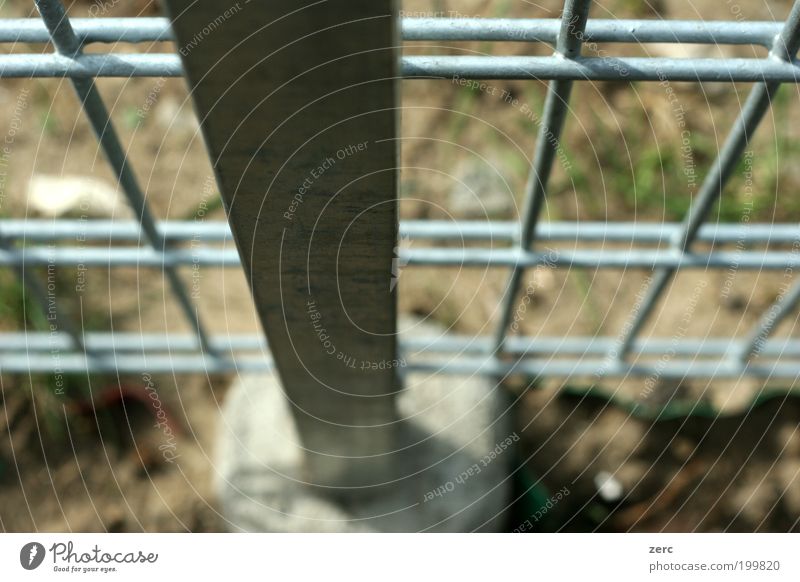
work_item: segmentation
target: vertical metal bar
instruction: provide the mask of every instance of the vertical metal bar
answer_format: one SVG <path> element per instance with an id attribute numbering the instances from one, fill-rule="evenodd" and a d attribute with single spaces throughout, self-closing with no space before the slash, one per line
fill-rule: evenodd
<path id="1" fill-rule="evenodd" d="M 128 162 L 126 153 L 122 147 L 108 112 L 93 79 L 79 78 L 72 77 L 71 81 L 100 144 L 126 196 L 140 223 L 143 232 L 149 244 L 160 252 L 167 248 L 165 238 L 159 233 L 140 186 Z M 49 32 L 56 50 L 62 55 L 72 58 L 81 54 L 82 48 L 80 41 L 73 30 L 61 0 L 35 0 L 36 5 Z M 164 271 L 181 308 L 196 334 L 203 350 L 208 353 L 215 353 L 209 342 L 208 336 L 204 328 L 175 267 L 171 265 L 164 265 Z"/>
<path id="2" fill-rule="evenodd" d="M 687 214 L 679 231 L 671 242 L 671 248 L 685 253 L 697 237 L 699 229 L 723 191 L 750 139 L 766 112 L 780 84 L 776 82 L 764 82 L 754 86 L 720 153 L 714 162 Z M 619 357 L 624 358 L 630 350 L 636 337 L 646 322 L 677 269 L 667 268 L 657 270 L 640 307 L 628 323 L 628 332 L 620 344 Z M 800 0 L 794 4 L 781 32 L 775 39 L 768 58 L 791 62 L 800 47 Z"/>
<path id="3" fill-rule="evenodd" d="M 566 117 L 567 109 L 573 83 L 569 80 L 554 80 L 549 83 L 542 119 L 536 142 L 533 165 L 529 174 L 525 192 L 525 208 L 523 212 L 523 221 L 518 246 L 523 249 L 531 249 L 535 240 L 538 222 L 545 199 L 549 180 L 553 164 L 560 146 L 560 138 Z M 561 25 L 556 45 L 557 54 L 571 60 L 579 55 L 591 0 L 566 0 L 561 20 Z M 495 352 L 502 351 L 508 329 L 514 310 L 516 297 L 524 271 L 524 267 L 514 266 L 506 287 L 506 295 L 501 316 L 501 321 L 495 335 Z"/>
<path id="4" fill-rule="evenodd" d="M 390 282 L 397 231 L 397 109 L 398 41 L 393 0 L 330 0 L 323 2 L 276 0 L 243 4 L 239 11 L 228 0 L 168 0 L 166 4 L 232 230 L 277 369 L 305 446 L 309 481 L 344 495 L 353 489 L 387 482 L 392 474 L 396 387 L 396 298 Z M 218 23 L 199 45 L 189 43 L 212 22 Z"/>

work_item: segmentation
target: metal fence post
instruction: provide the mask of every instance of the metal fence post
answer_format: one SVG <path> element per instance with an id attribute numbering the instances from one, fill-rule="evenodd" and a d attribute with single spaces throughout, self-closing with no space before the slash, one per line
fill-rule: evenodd
<path id="1" fill-rule="evenodd" d="M 381 484 L 390 479 L 395 415 L 396 301 L 390 282 L 397 230 L 396 73 L 398 63 L 396 21 L 392 0 L 332 0 L 314 3 L 283 0 L 253 3 L 207 0 L 168 0 L 166 4 L 234 237 L 277 368 L 307 452 L 308 481 L 338 490 Z"/>

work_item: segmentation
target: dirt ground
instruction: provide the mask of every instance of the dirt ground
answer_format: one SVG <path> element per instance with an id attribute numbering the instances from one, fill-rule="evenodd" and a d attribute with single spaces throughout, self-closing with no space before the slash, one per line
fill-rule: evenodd
<path id="1" fill-rule="evenodd" d="M 570 492 L 535 529 L 633 531 L 797 531 L 800 514 L 800 405 L 785 382 L 660 382 L 658 397 L 699 403 L 723 414 L 653 421 L 587 391 L 590 385 L 547 380 L 532 386 L 512 383 L 522 444 L 518 453 L 518 499 L 509 518 L 509 532 L 538 509 L 532 491 L 545 496 L 566 487 Z M 7 531 L 220 531 L 227 527 L 213 500 L 214 436 L 221 403 L 233 378 L 196 376 L 70 378 L 66 398 L 55 393 L 52 377 L 0 376 L 0 529 Z M 470 91 L 444 80 L 403 83 L 401 215 L 405 219 L 516 220 L 537 130 L 531 117 L 497 97 L 506 91 L 539 113 L 547 86 L 538 82 L 497 82 L 489 89 Z M 546 215 L 548 220 L 679 221 L 693 194 L 680 153 L 681 131 L 660 84 L 589 83 L 576 88 L 563 141 L 569 162 L 556 165 Z M 98 82 L 157 218 L 194 220 L 201 205 L 210 207 L 203 220 L 223 220 L 198 128 L 181 79 L 105 79 Z M 37 79 L 0 82 L 0 132 L 12 127 L 15 107 L 23 100 L 7 179 L 0 187 L 0 212 L 3 217 L 38 217 L 25 196 L 33 175 L 76 175 L 114 182 L 67 81 Z M 623 325 L 648 273 L 637 271 L 562 270 L 536 269 L 525 275 L 537 290 L 519 332 L 531 335 L 615 335 Z M 644 333 L 671 338 L 693 295 L 704 308 L 693 311 L 685 335 L 727 337 L 743 334 L 778 295 L 783 272 L 694 272 L 679 275 Z M 800 149 L 796 87 L 787 87 L 749 147 L 756 152 L 752 201 L 745 192 L 745 169 L 738 169 L 714 218 L 739 223 L 743 205 L 753 201 L 752 221 L 796 222 L 800 206 L 788 193 L 800 186 L 800 167 L 786 160 Z M 400 311 L 434 319 L 459 334 L 492 334 L 507 275 L 505 270 L 407 268 L 399 282 Z M 188 329 L 158 273 L 128 268 L 91 272 L 84 297 L 92 300 L 86 313 L 66 290 L 60 302 L 90 329 L 186 333 Z M 718 149 L 749 88 L 675 83 L 671 86 L 687 113 L 698 180 Z M 204 269 L 199 279 L 198 309 L 215 333 L 245 333 L 259 330 L 244 276 L 235 269 Z M 645 3 L 616 0 L 593 7 L 593 17 L 734 19 L 728 2 L 669 0 Z M 403 3 L 403 10 L 416 13 L 457 11 L 461 16 L 556 17 L 559 1 L 416 0 Z M 676 50 L 711 56 L 764 54 L 762 48 L 603 47 L 614 53 L 682 56 Z M 35 317 L 21 313 L 19 291 L 0 292 L 0 330 L 35 328 Z M 435 47 L 416 44 L 407 51 L 523 53 L 532 49 L 520 44 L 458 43 Z M 783 17 L 789 1 L 737 4 L 745 18 L 763 20 Z M 157 5 L 146 0 L 107 1 L 108 16 L 156 15 Z M 595 479 L 600 472 L 612 473 L 624 489 L 624 499 L 611 503 L 598 499 Z M 603 382 L 599 387 L 620 402 L 636 402 L 642 381 Z M 0 5 L 1 17 L 30 16 L 29 2 L 10 0 Z M 775 337 L 797 336 L 794 318 L 788 318 Z M 70 7 L 71 15 L 88 15 L 93 3 L 82 0 Z M 773 389 L 779 394 L 750 409 L 753 398 Z M 73 287 L 77 272 L 65 269 L 62 289 Z M 1 273 L 0 289 L 12 289 L 13 275 Z M 15 46 L 13 52 L 40 51 L 41 47 Z M 149 52 L 173 50 L 157 43 Z M 533 55 L 550 50 L 536 45 Z"/>
<path id="2" fill-rule="evenodd" d="M 3 433 L 0 451 L 0 521 L 4 531 L 222 531 L 227 524 L 215 508 L 211 483 L 214 469 L 214 427 L 227 379 L 208 379 L 192 376 L 141 378 L 95 378 L 91 385 L 95 408 L 89 400 L 42 403 L 40 380 L 3 379 L 2 390 L 5 413 L 0 423 Z M 148 393 L 134 394 L 146 385 L 152 385 L 159 400 L 153 400 Z M 159 426 L 158 409 L 166 411 L 170 424 Z M 119 398 L 121 387 L 126 391 L 125 398 Z"/>

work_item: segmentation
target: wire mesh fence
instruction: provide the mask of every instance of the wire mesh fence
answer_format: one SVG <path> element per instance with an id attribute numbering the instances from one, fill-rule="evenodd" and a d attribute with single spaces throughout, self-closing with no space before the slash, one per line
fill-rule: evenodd
<path id="1" fill-rule="evenodd" d="M 797 250 L 800 232 L 796 224 L 763 223 L 731 224 L 710 221 L 713 210 L 782 83 L 797 83 L 800 72 L 795 56 L 800 44 L 800 2 L 794 5 L 784 22 L 626 20 L 591 18 L 588 0 L 567 0 L 561 19 L 401 18 L 402 39 L 427 42 L 474 41 L 545 43 L 555 46 L 554 56 L 410 54 L 401 57 L 400 72 L 404 79 L 492 80 L 499 79 L 550 81 L 519 221 L 401 220 L 400 238 L 419 242 L 399 251 L 398 261 L 409 267 L 503 268 L 510 272 L 493 335 L 401 338 L 399 353 L 408 359 L 407 371 L 503 375 L 624 377 L 635 376 L 734 378 L 745 376 L 794 379 L 800 372 L 800 339 L 769 337 L 800 301 L 800 284 L 787 285 L 753 328 L 735 337 L 640 337 L 676 273 L 691 270 L 769 270 L 791 274 L 800 261 Z M 40 220 L 11 217 L 0 219 L 0 265 L 15 269 L 29 294 L 50 317 L 48 331 L 17 330 L 0 333 L 0 370 L 11 373 L 50 372 L 206 372 L 265 370 L 272 364 L 263 335 L 209 334 L 180 272 L 195 265 L 242 269 L 237 251 L 222 244 L 233 240 L 227 222 L 156 221 L 108 109 L 93 79 L 97 77 L 166 77 L 183 75 L 180 54 L 130 50 L 174 38 L 167 18 L 69 18 L 58 0 L 36 0 L 41 19 L 0 19 L 0 43 L 44 44 L 42 54 L 0 54 L 0 78 L 68 77 L 136 220 Z M 571 93 L 582 81 L 636 82 L 753 83 L 750 93 L 718 154 L 702 174 L 698 190 L 682 223 L 566 222 L 542 220 L 551 172 L 561 152 L 561 133 L 568 116 Z M 83 329 L 83 325 L 51 310 L 47 285 L 36 269 L 80 266 L 84 268 L 137 267 L 161 271 L 193 334 L 180 335 Z M 554 268 L 637 270 L 651 274 L 625 325 L 612 336 L 528 336 L 515 333 L 525 270 L 544 265 Z M 614 56 L 596 45 L 660 43 L 758 46 L 769 50 L 763 58 L 682 58 Z M 585 46 L 592 47 L 592 56 L 581 55 Z M 673 355 L 667 362 L 658 360 L 667 351 Z"/>

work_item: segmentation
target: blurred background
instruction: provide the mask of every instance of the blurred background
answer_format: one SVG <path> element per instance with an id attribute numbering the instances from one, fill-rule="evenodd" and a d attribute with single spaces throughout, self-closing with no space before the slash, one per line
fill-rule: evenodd
<path id="1" fill-rule="evenodd" d="M 567 491 L 528 531 L 783 531 L 800 529 L 800 402 L 791 383 L 745 379 L 737 382 L 656 380 L 643 404 L 643 379 L 581 384 L 508 380 L 521 439 L 516 455 L 516 500 L 509 514 L 508 530 L 517 529 L 559 492 Z M 0 529 L 7 531 L 217 531 L 227 529 L 213 496 L 215 427 L 232 375 L 28 376 L 0 374 Z M 559 157 L 550 184 L 545 220 L 680 222 L 748 93 L 749 84 L 579 82 L 574 88 Z M 547 85 L 537 81 L 490 81 L 480 89 L 445 80 L 415 80 L 402 82 L 401 219 L 517 220 Z M 3 80 L 0 84 L 0 130 L 8 143 L 0 180 L 0 217 L 131 217 L 68 81 L 59 79 Z M 153 211 L 160 220 L 224 220 L 224 213 L 183 79 L 174 78 L 98 79 L 98 83 Z M 709 222 L 799 222 L 800 188 L 798 86 L 783 86 Z M 524 275 L 531 301 L 518 332 L 525 335 L 618 335 L 649 273 L 638 270 L 552 269 L 538 266 Z M 158 269 L 57 269 L 57 304 L 89 330 L 190 332 Z M 748 330 L 778 295 L 784 272 L 690 270 L 678 274 L 643 335 L 676 337 L 676 322 L 686 318 L 685 336 L 737 336 Z M 506 269 L 406 268 L 399 280 L 399 312 L 469 336 L 493 334 L 507 277 Z M 783 20 L 790 1 L 692 0 L 603 0 L 592 4 L 590 17 L 725 20 Z M 181 271 L 196 306 L 214 333 L 260 332 L 244 275 L 239 269 L 186 268 Z M 404 0 L 405 16 L 557 18 L 560 0 Z M 0 269 L 0 330 L 48 330 L 46 316 L 26 295 L 12 270 Z M 586 56 L 766 57 L 763 47 L 604 44 Z M 406 54 L 550 54 L 553 49 L 538 43 L 405 43 Z M 157 0 L 76 0 L 67 6 L 70 16 L 161 16 Z M 0 18 L 38 17 L 30 0 L 0 0 Z M 111 50 L 161 53 L 174 50 L 170 43 L 114 46 Z M 797 336 L 793 315 L 776 330 L 775 337 Z M 4 52 L 38 52 L 51 47 L 0 45 Z M 178 463 L 167 462 L 162 452 L 166 442 Z M 607 473 L 621 494 L 609 496 Z M 110 50 L 106 45 L 89 45 L 87 52 Z"/>

